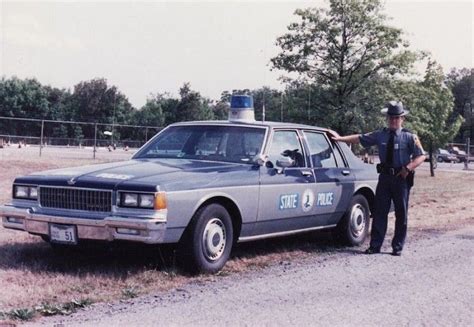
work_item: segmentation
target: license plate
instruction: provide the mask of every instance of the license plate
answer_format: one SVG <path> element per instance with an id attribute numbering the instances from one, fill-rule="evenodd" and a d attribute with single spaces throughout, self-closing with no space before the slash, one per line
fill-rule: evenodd
<path id="1" fill-rule="evenodd" d="M 71 225 L 50 224 L 50 241 L 55 243 L 70 244 L 77 244 L 77 233 L 76 226 L 72 225 Z"/>

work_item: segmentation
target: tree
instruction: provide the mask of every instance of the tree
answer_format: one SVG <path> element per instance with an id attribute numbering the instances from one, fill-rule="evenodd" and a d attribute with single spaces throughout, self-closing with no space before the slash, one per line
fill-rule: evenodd
<path id="1" fill-rule="evenodd" d="M 74 90 L 69 98 L 68 105 L 69 114 L 67 115 L 67 119 L 77 121 L 99 123 L 122 124 L 127 124 L 129 121 L 133 112 L 133 108 L 125 95 L 118 91 L 118 88 L 114 86 L 108 86 L 106 78 L 97 78 L 89 81 L 84 81 L 74 86 Z M 92 137 L 94 134 L 94 126 L 83 125 L 75 129 L 74 134 L 79 135 L 78 128 L 82 129 L 85 136 Z M 100 127 L 99 132 L 104 128 Z"/>
<path id="2" fill-rule="evenodd" d="M 446 78 L 446 83 L 453 93 L 454 99 L 454 113 L 464 117 L 464 121 L 457 136 L 458 141 L 464 141 L 467 136 L 474 140 L 474 123 L 473 119 L 474 97 L 473 95 L 474 91 L 474 69 L 470 68 L 463 68 L 461 69 L 452 69 Z"/>
<path id="3" fill-rule="evenodd" d="M 263 106 L 265 103 L 265 121 L 280 121 L 281 111 L 281 94 L 278 90 L 272 89 L 268 87 L 263 87 L 258 89 L 250 91 L 253 96 L 255 112 L 255 119 L 259 121 L 263 119 Z"/>
<path id="4" fill-rule="evenodd" d="M 218 101 L 214 104 L 213 104 L 212 108 L 214 119 L 219 120 L 227 120 L 228 118 L 230 107 L 229 102 L 225 101 Z"/>
<path id="5" fill-rule="evenodd" d="M 273 68 L 283 70 L 290 73 L 294 73 L 307 84 L 313 84 L 312 88 L 318 91 L 313 94 L 313 103 L 317 103 L 317 107 L 319 123 L 333 128 L 344 134 L 351 131 L 351 127 L 360 124 L 361 115 L 358 111 L 364 104 L 360 99 L 370 94 L 370 82 L 379 79 L 387 79 L 394 76 L 407 74 L 418 57 L 417 53 L 407 50 L 408 44 L 402 37 L 402 30 L 386 24 L 386 17 L 380 12 L 383 8 L 380 0 L 329 0 L 329 9 L 308 8 L 310 9 L 297 9 L 295 13 L 301 20 L 288 26 L 289 32 L 278 38 L 276 44 L 281 48 L 281 52 L 271 60 Z"/>
<path id="6" fill-rule="evenodd" d="M 179 92 L 180 94 L 180 99 L 178 104 L 176 108 L 175 117 L 175 121 L 209 120 L 213 118 L 213 113 L 210 107 L 210 101 L 202 97 L 199 92 L 191 90 L 190 83 L 185 83 L 181 88 Z"/>
<path id="7" fill-rule="evenodd" d="M 45 87 L 35 79 L 21 79 L 14 77 L 7 79 L 3 77 L 0 81 L 0 116 L 19 118 L 54 119 L 55 114 L 55 110 L 60 108 L 52 107 L 50 101 L 53 97 L 51 88 Z M 34 123 L 23 121 L 0 121 L 0 128 L 3 134 L 19 135 L 21 130 L 21 135 L 26 136 L 40 136 L 40 123 Z M 56 89 L 55 92 L 62 92 Z"/>
<path id="8" fill-rule="evenodd" d="M 399 81 L 398 86 L 395 90 L 410 111 L 408 118 L 407 126 L 411 128 L 418 135 L 425 145 L 427 144 L 431 165 L 431 176 L 434 176 L 433 164 L 433 154 L 434 150 L 444 145 L 456 135 L 463 120 L 458 114 L 453 115 L 453 111 L 454 103 L 452 93 L 443 83 L 444 75 L 441 66 L 430 59 L 427 66 L 425 75 L 423 81 Z"/>

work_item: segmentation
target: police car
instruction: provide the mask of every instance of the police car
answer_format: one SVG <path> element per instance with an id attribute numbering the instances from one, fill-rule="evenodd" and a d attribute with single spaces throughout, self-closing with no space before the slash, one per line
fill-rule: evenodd
<path id="1" fill-rule="evenodd" d="M 181 260 L 191 271 L 213 273 L 219 271 L 225 264 L 235 243 L 316 230 L 333 228 L 348 245 L 360 245 L 367 236 L 371 209 L 373 205 L 377 176 L 373 165 L 365 164 L 353 154 L 346 144 L 331 142 L 328 129 L 304 125 L 254 121 L 253 102 L 251 96 L 237 95 L 232 97 L 228 121 L 183 122 L 170 125 L 150 140 L 128 161 L 46 171 L 16 178 L 13 185 L 13 198 L 10 204 L 0 206 L 3 227 L 28 232 L 56 245 L 77 245 L 86 240 L 122 240 L 152 244 L 165 243 L 178 243 Z"/>

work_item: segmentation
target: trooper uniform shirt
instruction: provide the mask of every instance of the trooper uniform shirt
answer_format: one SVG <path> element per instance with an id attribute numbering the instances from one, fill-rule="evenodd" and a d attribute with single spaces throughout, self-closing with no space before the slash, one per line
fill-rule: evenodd
<path id="1" fill-rule="evenodd" d="M 424 154 L 422 146 L 417 136 L 409 131 L 401 128 L 392 132 L 387 127 L 370 133 L 360 135 L 360 143 L 365 147 L 378 146 L 380 162 L 387 168 L 394 169 L 391 171 L 386 169 L 381 171 L 376 189 L 375 200 L 374 219 L 372 224 L 370 248 L 380 251 L 382 245 L 386 234 L 388 215 L 393 200 L 396 220 L 395 223 L 395 232 L 392 241 L 392 248 L 396 251 L 402 251 L 405 242 L 407 231 L 408 205 L 410 189 L 412 184 L 402 177 L 397 174 L 400 168 L 405 166 L 414 158 Z M 388 148 L 393 146 L 393 152 L 387 156 Z M 393 145 L 389 145 L 390 135 L 393 134 Z M 413 174 L 410 181 L 413 181 Z"/>
<path id="2" fill-rule="evenodd" d="M 424 151 L 418 137 L 406 129 L 402 128 L 395 131 L 394 139 L 393 158 L 393 162 L 391 166 L 394 168 L 399 168 L 407 165 L 411 159 L 424 154 Z M 387 156 L 387 147 L 390 135 L 390 131 L 387 127 L 370 133 L 360 135 L 360 142 L 363 147 L 378 146 L 379 158 L 381 163 L 385 163 Z"/>

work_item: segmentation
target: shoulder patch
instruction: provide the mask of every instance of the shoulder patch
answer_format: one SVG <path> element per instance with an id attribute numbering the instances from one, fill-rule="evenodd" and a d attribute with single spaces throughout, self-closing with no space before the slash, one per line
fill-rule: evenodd
<path id="1" fill-rule="evenodd" d="M 414 141 L 416 146 L 421 148 L 422 146 L 420 140 L 416 134 L 413 135 Z"/>

